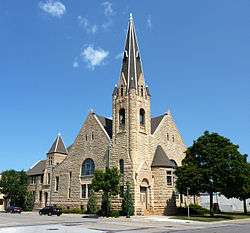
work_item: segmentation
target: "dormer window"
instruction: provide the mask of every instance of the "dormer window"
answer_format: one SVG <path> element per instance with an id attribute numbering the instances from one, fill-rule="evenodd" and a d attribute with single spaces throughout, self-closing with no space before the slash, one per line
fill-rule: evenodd
<path id="1" fill-rule="evenodd" d="M 141 108 L 140 111 L 140 124 L 141 126 L 145 126 L 145 110 Z"/>
<path id="2" fill-rule="evenodd" d="M 121 108 L 119 112 L 119 123 L 120 127 L 124 127 L 125 125 L 125 109 L 123 108 Z"/>

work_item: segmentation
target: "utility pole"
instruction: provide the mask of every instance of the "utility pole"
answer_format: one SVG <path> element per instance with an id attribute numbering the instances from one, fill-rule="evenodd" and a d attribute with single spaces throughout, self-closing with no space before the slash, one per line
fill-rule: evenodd
<path id="1" fill-rule="evenodd" d="M 190 188 L 188 186 L 187 189 L 187 209 L 188 219 L 190 217 L 190 213 L 189 202 L 189 192 Z"/>

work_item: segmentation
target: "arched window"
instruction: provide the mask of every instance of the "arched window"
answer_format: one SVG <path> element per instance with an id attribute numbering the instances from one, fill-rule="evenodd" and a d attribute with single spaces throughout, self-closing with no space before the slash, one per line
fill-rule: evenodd
<path id="1" fill-rule="evenodd" d="M 93 160 L 89 158 L 85 160 L 82 165 L 82 169 L 81 174 L 82 176 L 93 175 L 95 170 L 95 165 Z"/>
<path id="2" fill-rule="evenodd" d="M 121 84 L 120 95 L 123 96 L 124 92 L 123 84 L 122 86 Z"/>
<path id="3" fill-rule="evenodd" d="M 143 126 L 145 125 L 145 110 L 141 108 L 140 111 L 140 125 Z"/>
<path id="4" fill-rule="evenodd" d="M 119 122 L 120 126 L 124 126 L 125 124 L 125 110 L 123 107 L 121 110 L 120 108 L 119 115 Z"/>
<path id="5" fill-rule="evenodd" d="M 120 173 L 123 174 L 124 174 L 124 160 L 122 159 L 119 160 L 119 165 Z"/>
<path id="6" fill-rule="evenodd" d="M 167 132 L 167 139 L 169 142 L 169 134 Z"/>
<path id="7" fill-rule="evenodd" d="M 141 91 L 141 95 L 143 98 L 143 86 L 141 86 L 140 93 Z"/>

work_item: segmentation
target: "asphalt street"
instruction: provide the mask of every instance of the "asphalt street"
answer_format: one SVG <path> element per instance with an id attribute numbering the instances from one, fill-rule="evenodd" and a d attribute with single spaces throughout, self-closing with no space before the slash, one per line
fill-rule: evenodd
<path id="1" fill-rule="evenodd" d="M 194 222 L 182 220 L 174 220 L 164 216 L 152 216 L 125 218 L 87 218 L 81 215 L 65 214 L 59 217 L 55 216 L 39 216 L 39 214 L 35 212 L 28 212 L 30 213 L 12 214 L 0 213 L 0 233 L 47 233 L 52 232 L 75 233 L 100 233 L 104 232 L 111 233 L 250 233 L 250 220 L 230 221 L 211 223 Z"/>

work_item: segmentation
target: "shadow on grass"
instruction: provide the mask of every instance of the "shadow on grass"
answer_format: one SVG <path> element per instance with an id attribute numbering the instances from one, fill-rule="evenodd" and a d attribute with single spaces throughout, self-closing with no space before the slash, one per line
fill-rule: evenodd
<path id="1" fill-rule="evenodd" d="M 189 220 L 194 221 L 210 222 L 217 221 L 232 220 L 241 219 L 250 218 L 250 214 L 246 215 L 242 213 L 223 213 L 219 214 L 215 214 L 214 216 L 206 215 L 193 215 L 188 218 L 189 217 L 181 215 L 170 217 L 173 219 Z"/>

